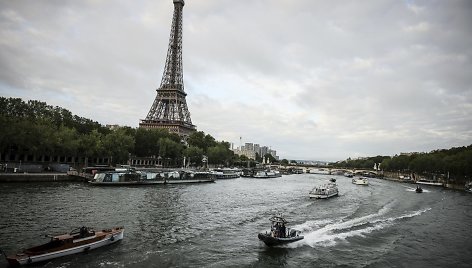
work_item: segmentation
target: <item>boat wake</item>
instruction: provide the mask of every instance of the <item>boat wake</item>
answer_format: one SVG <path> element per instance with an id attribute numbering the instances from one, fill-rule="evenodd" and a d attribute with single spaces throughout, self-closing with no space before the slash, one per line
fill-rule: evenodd
<path id="1" fill-rule="evenodd" d="M 416 192 L 416 188 L 405 186 L 404 186 L 406 189 L 406 191 L 411 192 Z M 423 193 L 431 192 L 429 190 L 423 188 Z"/>
<path id="2" fill-rule="evenodd" d="M 392 226 L 396 221 L 407 218 L 411 218 L 422 214 L 430 210 L 431 208 L 424 209 L 406 213 L 398 216 L 391 216 L 389 217 L 385 215 L 389 209 L 386 207 L 382 207 L 377 213 L 368 215 L 361 217 L 346 220 L 346 218 L 314 221 L 308 221 L 292 228 L 302 231 L 305 237 L 303 240 L 287 245 L 287 247 L 294 248 L 304 246 L 316 247 L 314 246 L 323 246 L 327 247 L 335 245 L 338 241 L 346 241 L 347 238 L 354 237 L 363 237 L 367 234 Z"/>

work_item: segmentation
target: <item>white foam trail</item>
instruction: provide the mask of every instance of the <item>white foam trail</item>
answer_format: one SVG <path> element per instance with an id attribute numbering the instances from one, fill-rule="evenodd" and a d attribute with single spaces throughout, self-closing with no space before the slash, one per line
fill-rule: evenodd
<path id="1" fill-rule="evenodd" d="M 335 219 L 321 219 L 323 220 L 318 220 L 308 221 L 304 223 L 295 226 L 292 228 L 303 232 L 310 231 L 311 231 L 317 227 L 323 226 L 334 222 L 338 220 Z"/>
<path id="2" fill-rule="evenodd" d="M 305 238 L 302 240 L 288 245 L 288 247 L 298 247 L 306 245 L 311 247 L 320 246 L 332 246 L 336 244 L 336 242 L 340 240 L 345 241 L 346 238 L 357 236 L 364 237 L 364 235 L 374 231 L 383 229 L 394 224 L 395 221 L 406 218 L 411 218 L 422 214 L 430 210 L 432 208 L 428 208 L 392 217 L 380 217 L 385 213 L 384 208 L 380 209 L 378 213 L 345 221 L 340 221 L 332 223 L 326 220 L 324 221 L 328 224 L 321 228 L 305 234 Z M 314 223 L 321 223 L 321 221 L 309 221 L 293 228 L 301 227 L 307 229 Z"/>
<path id="3" fill-rule="evenodd" d="M 413 192 L 417 191 L 416 190 L 416 188 L 408 187 L 409 186 L 404 186 L 406 189 L 406 191 Z M 431 192 L 429 190 L 425 189 L 423 189 L 423 193 L 427 192 Z"/>

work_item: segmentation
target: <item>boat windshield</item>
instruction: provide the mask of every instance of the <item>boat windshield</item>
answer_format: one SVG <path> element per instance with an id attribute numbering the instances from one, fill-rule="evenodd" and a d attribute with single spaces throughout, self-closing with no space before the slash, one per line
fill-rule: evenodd
<path id="1" fill-rule="evenodd" d="M 279 216 L 274 216 L 269 219 L 273 224 L 278 223 L 288 223 L 288 221 L 286 221 L 283 217 Z"/>

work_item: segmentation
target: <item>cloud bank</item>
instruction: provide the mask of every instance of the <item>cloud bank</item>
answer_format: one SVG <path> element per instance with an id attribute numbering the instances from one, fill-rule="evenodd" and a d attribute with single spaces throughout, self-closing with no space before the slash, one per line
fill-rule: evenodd
<path id="1" fill-rule="evenodd" d="M 397 154 L 401 152 L 424 151 L 472 144 L 472 15 L 472 3 L 468 1 L 402 1 L 390 0 L 332 3 L 325 1 L 303 1 L 267 0 L 245 1 L 213 0 L 187 0 L 184 8 L 183 25 L 183 59 L 185 88 L 193 123 L 201 130 L 220 140 L 234 142 L 237 147 L 240 140 L 271 146 L 281 158 L 296 159 L 339 160 L 349 157 Z M 39 100 L 68 109 L 74 113 L 107 124 L 117 124 L 137 127 L 140 119 L 145 117 L 156 95 L 155 89 L 159 86 L 165 62 L 173 9 L 172 1 L 0 1 L 0 95 Z"/>

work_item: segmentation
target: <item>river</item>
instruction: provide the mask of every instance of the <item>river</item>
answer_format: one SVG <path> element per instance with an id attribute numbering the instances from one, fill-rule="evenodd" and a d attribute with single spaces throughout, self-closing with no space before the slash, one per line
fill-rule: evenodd
<path id="1" fill-rule="evenodd" d="M 347 177 L 310 174 L 299 174 L 270 179 L 258 179 L 244 178 L 220 180 L 214 183 L 136 187 L 96 187 L 81 183 L 0 183 L 0 248 L 9 253 L 46 241 L 43 234 L 60 234 L 84 225 L 100 229 L 116 226 L 125 226 L 125 238 L 118 243 L 89 252 L 55 259 L 39 267 L 302 267 L 472 267 L 472 194 L 431 186 L 424 186 L 425 192 L 416 194 L 412 185 L 378 179 L 370 179 L 370 186 L 353 185 Z M 282 247 L 270 248 L 258 240 L 257 234 L 271 229 L 268 217 L 280 212 L 290 222 L 289 227 L 301 230 L 306 239 Z M 337 179 L 340 195 L 327 200 L 309 200 L 308 193 L 314 186 L 325 183 L 332 177 Z M 6 266 L 6 261 L 1 259 L 0 267 Z"/>

